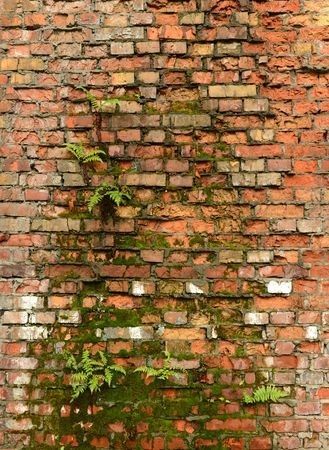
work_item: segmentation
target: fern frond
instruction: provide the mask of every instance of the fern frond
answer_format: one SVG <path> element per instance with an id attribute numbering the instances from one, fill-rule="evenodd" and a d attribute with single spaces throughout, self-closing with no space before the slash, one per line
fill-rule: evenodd
<path id="1" fill-rule="evenodd" d="M 98 187 L 90 198 L 88 202 L 88 209 L 90 213 L 96 205 L 97 206 L 107 195 L 116 206 L 125 205 L 127 201 L 131 199 L 131 195 L 127 188 L 120 189 L 118 186 L 110 185 L 108 183 L 104 183 Z"/>
<path id="2" fill-rule="evenodd" d="M 249 394 L 244 394 L 243 401 L 246 404 L 250 404 L 254 403 L 254 399 L 253 396 L 247 395 Z"/>
<path id="3" fill-rule="evenodd" d="M 104 376 L 97 374 L 93 374 L 90 378 L 88 385 L 90 392 L 93 393 L 99 391 L 104 381 Z"/>
<path id="4" fill-rule="evenodd" d="M 71 378 L 72 385 L 80 385 L 85 383 L 88 377 L 86 373 L 82 372 L 77 372 L 73 374 Z"/>
<path id="5" fill-rule="evenodd" d="M 98 148 L 97 148 L 84 155 L 83 163 L 100 162 L 102 162 L 103 161 L 102 156 L 103 158 L 106 154 L 105 151 L 102 150 Z"/>
<path id="6" fill-rule="evenodd" d="M 114 375 L 110 368 L 105 368 L 104 373 L 104 379 L 108 386 L 110 387 L 112 383 Z"/>
<path id="7" fill-rule="evenodd" d="M 102 351 L 98 351 L 97 353 L 99 356 L 100 360 L 103 364 L 104 365 L 108 364 L 106 363 L 108 362 L 104 352 Z"/>
<path id="8" fill-rule="evenodd" d="M 152 377 L 156 377 L 158 374 L 158 369 L 154 369 L 153 367 L 143 366 L 141 366 L 137 368 L 133 371 L 137 373 L 138 372 L 142 373 L 146 375 L 146 378 Z"/>
<path id="9" fill-rule="evenodd" d="M 112 107 L 110 112 L 115 112 L 117 104 L 118 105 L 120 105 L 120 103 L 119 99 L 115 98 L 108 98 L 110 99 L 105 99 L 100 101 L 98 104 L 99 111 L 106 111 L 106 107 L 109 106 L 114 106 L 114 107 L 113 109 Z"/>
<path id="10" fill-rule="evenodd" d="M 78 370 L 78 364 L 73 354 L 72 354 L 68 352 L 64 352 L 63 355 L 64 359 L 66 359 L 66 366 L 71 369 Z"/>
<path id="11" fill-rule="evenodd" d="M 76 399 L 82 394 L 85 392 L 86 388 L 86 386 L 84 385 L 80 385 L 75 387 L 72 386 L 73 391 L 71 395 L 71 402 Z"/>
<path id="12" fill-rule="evenodd" d="M 96 356 L 91 355 L 88 350 L 84 350 L 81 355 L 78 362 L 76 358 L 72 355 L 65 353 L 65 357 L 68 368 L 72 369 L 74 372 L 71 376 L 71 385 L 72 389 L 71 398 L 71 402 L 77 398 L 87 390 L 89 390 L 91 394 L 100 390 L 105 383 L 109 386 L 111 386 L 113 379 L 116 374 L 126 374 L 125 370 L 122 366 L 114 364 L 110 364 L 107 357 L 104 352 L 101 351 L 97 352 Z"/>
<path id="13" fill-rule="evenodd" d="M 97 188 L 88 201 L 88 211 L 90 212 L 102 201 L 103 197 L 101 190 L 98 188 Z"/>
<path id="14" fill-rule="evenodd" d="M 81 164 L 87 164 L 93 162 L 102 162 L 102 158 L 106 155 L 105 151 L 98 148 L 96 148 L 88 152 L 86 150 L 82 144 L 81 143 L 75 144 L 71 143 L 67 143 L 66 146 L 67 150 L 73 154 L 78 160 Z"/>
<path id="15" fill-rule="evenodd" d="M 243 398 L 243 402 L 247 404 L 262 403 L 274 403 L 278 402 L 281 398 L 287 397 L 288 394 L 284 391 L 275 387 L 275 386 L 270 385 L 268 386 L 262 386 L 258 388 L 254 391 L 252 395 L 245 394 Z"/>
<path id="16" fill-rule="evenodd" d="M 177 368 L 171 368 L 171 356 L 169 352 L 166 351 L 164 352 L 165 356 L 164 362 L 162 368 L 155 368 L 147 366 L 141 366 L 135 369 L 134 372 L 140 372 L 145 374 L 146 378 L 153 377 L 160 380 L 168 380 L 170 377 L 179 375 L 180 373 L 185 371 L 185 369 Z"/>
<path id="17" fill-rule="evenodd" d="M 77 88 L 83 91 L 86 95 L 87 100 L 88 100 L 93 108 L 97 111 L 99 110 L 99 103 L 95 96 L 92 94 L 85 88 L 81 86 L 78 86 Z"/>
<path id="18" fill-rule="evenodd" d="M 85 150 L 82 144 L 78 143 L 78 144 L 71 143 L 67 143 L 66 145 L 66 149 L 70 152 L 77 158 L 79 162 L 83 162 L 85 154 Z"/>

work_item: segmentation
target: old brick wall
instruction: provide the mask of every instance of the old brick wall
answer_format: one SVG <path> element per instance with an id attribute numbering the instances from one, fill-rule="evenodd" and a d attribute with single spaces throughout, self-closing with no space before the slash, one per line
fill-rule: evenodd
<path id="1" fill-rule="evenodd" d="M 272 449 L 329 449 L 328 314 L 329 270 L 328 197 L 329 53 L 329 0 L 0 0 L 0 158 L 1 323 L 0 334 L 0 448 L 48 448 L 176 450 L 197 449 L 267 450 Z M 96 396 L 92 409 L 87 395 L 70 404 L 70 376 L 61 357 L 64 348 L 79 355 L 84 347 L 94 353 L 101 348 L 127 369 L 127 376 Z M 103 181 L 131 188 L 132 200 L 105 218 L 97 208 L 90 214 L 86 201 Z M 141 364 L 160 365 L 164 350 L 169 350 L 174 364 L 187 370 L 174 379 L 151 383 L 132 371 Z M 89 167 L 87 176 L 64 144 L 82 142 L 88 148 L 98 145 L 107 150 L 107 160 Z M 264 383 L 283 388 L 289 396 L 279 404 L 243 405 L 242 396 Z M 100 113 L 94 111 L 80 85 L 98 99 L 117 98 Z"/>

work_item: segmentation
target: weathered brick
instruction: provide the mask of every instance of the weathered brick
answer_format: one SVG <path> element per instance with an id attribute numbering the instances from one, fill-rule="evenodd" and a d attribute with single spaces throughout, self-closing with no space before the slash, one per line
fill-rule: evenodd
<path id="1" fill-rule="evenodd" d="M 185 312 L 181 312 L 169 311 L 164 314 L 164 318 L 165 322 L 170 323 L 175 325 L 179 325 L 186 324 L 187 322 L 187 313 Z"/>
<path id="2" fill-rule="evenodd" d="M 112 73 L 111 78 L 111 83 L 114 85 L 125 85 L 134 83 L 134 73 L 130 72 L 123 72 L 121 73 Z"/>
<path id="3" fill-rule="evenodd" d="M 282 182 L 280 173 L 260 173 L 258 174 L 257 175 L 257 184 L 261 186 L 280 186 Z"/>
<path id="4" fill-rule="evenodd" d="M 20 58 L 18 61 L 18 70 L 26 70 L 37 71 L 41 71 L 45 69 L 45 65 L 42 59 L 36 58 Z"/>
<path id="5" fill-rule="evenodd" d="M 243 252 L 239 250 L 221 250 L 219 254 L 219 258 L 220 262 L 225 262 L 229 263 L 229 262 L 233 263 L 242 262 L 243 258 Z"/>
<path id="6" fill-rule="evenodd" d="M 123 40 L 128 40 L 130 41 L 143 39 L 144 35 L 144 29 L 141 27 L 108 27 L 110 28 L 103 27 L 96 30 L 94 34 L 96 41 L 100 41 Z"/>
<path id="7" fill-rule="evenodd" d="M 245 314 L 244 319 L 246 324 L 255 325 L 264 325 L 269 323 L 269 317 L 268 313 L 260 313 L 254 312 L 250 312 Z"/>
<path id="8" fill-rule="evenodd" d="M 327 294 L 329 289 L 327 258 L 328 173 L 328 57 L 326 0 L 221 1 L 213 0 L 58 1 L 0 0 L 0 23 L 2 40 L 0 122 L 1 191 L 0 196 L 0 257 L 1 261 L 0 394 L 2 413 L 0 448 L 62 446 L 106 448 L 123 447 L 150 450 L 227 447 L 233 450 L 327 448 L 328 406 Z M 70 375 L 53 353 L 65 350 L 79 353 L 85 347 L 93 355 L 101 349 L 130 372 L 142 364 L 162 368 L 164 348 L 172 354 L 171 366 L 188 370 L 163 382 L 141 374 L 144 395 L 151 398 L 140 421 L 105 420 L 104 392 L 91 407 L 63 405 L 60 412 L 52 409 L 51 394 L 70 384 Z M 87 199 L 102 182 L 129 187 L 131 199 L 124 205 L 87 211 Z M 270 405 L 242 405 L 243 393 L 254 390 L 260 377 L 264 383 L 286 388 L 290 398 Z M 67 155 L 66 142 L 107 149 L 109 159 L 87 167 Z M 121 413 L 131 415 L 128 378 L 119 376 L 111 388 L 120 398 Z M 78 86 L 84 86 L 96 99 L 118 98 L 117 105 L 102 105 L 103 113 L 97 113 Z M 161 423 L 155 433 L 148 420 L 166 402 L 166 433 Z M 202 386 L 202 395 L 190 396 L 196 381 Z M 61 414 L 58 424 L 43 416 Z M 96 412 L 101 432 L 95 434 L 94 420 Z M 79 420 L 87 413 L 89 422 Z"/>
<path id="9" fill-rule="evenodd" d="M 13 312 L 5 311 L 2 318 L 2 323 L 5 324 L 23 324 L 27 323 L 28 319 L 28 314 L 25 312 Z"/>
<path id="10" fill-rule="evenodd" d="M 128 328 L 112 327 L 104 328 L 104 332 L 103 337 L 105 339 L 120 339 L 143 340 L 152 340 L 154 335 L 154 331 L 152 327 L 148 326 L 144 326 L 142 327 L 126 327 Z"/>
<path id="11" fill-rule="evenodd" d="M 207 127 L 211 125 L 211 117 L 207 115 L 190 115 L 180 114 L 170 115 L 170 122 L 173 127 L 181 128 L 188 127 Z"/>
<path id="12" fill-rule="evenodd" d="M 131 186 L 165 186 L 166 184 L 166 176 L 161 174 L 154 174 L 146 173 L 144 174 L 126 174 L 121 176 L 120 181 L 121 184 Z"/>
<path id="13" fill-rule="evenodd" d="M 137 53 L 141 54 L 148 53 L 160 53 L 160 43 L 157 41 L 149 42 L 151 41 L 147 41 L 143 42 L 140 42 L 136 43 L 136 47 Z"/>
<path id="14" fill-rule="evenodd" d="M 186 54 L 187 52 L 187 43 L 183 41 L 178 41 L 180 42 L 164 42 L 162 46 L 163 52 L 163 53 L 174 54 Z"/>
<path id="15" fill-rule="evenodd" d="M 12 58 L 3 58 L 0 62 L 0 71 L 13 71 L 18 69 L 18 59 Z"/>
<path id="16" fill-rule="evenodd" d="M 111 54 L 116 55 L 129 55 L 134 54 L 134 46 L 132 42 L 112 42 L 110 46 L 111 50 Z"/>
<path id="17" fill-rule="evenodd" d="M 30 222 L 28 218 L 15 218 L 17 219 L 9 218 L 0 218 L 0 231 L 2 232 L 6 232 L 9 230 L 12 232 L 29 232 L 30 230 Z"/>
<path id="18" fill-rule="evenodd" d="M 256 85 L 214 85 L 209 87 L 209 96 L 212 97 L 240 97 L 238 98 L 245 97 L 254 97 L 256 94 Z"/>
<path id="19" fill-rule="evenodd" d="M 244 102 L 244 110 L 247 112 L 267 112 L 269 109 L 269 103 L 268 99 L 245 99 Z"/>

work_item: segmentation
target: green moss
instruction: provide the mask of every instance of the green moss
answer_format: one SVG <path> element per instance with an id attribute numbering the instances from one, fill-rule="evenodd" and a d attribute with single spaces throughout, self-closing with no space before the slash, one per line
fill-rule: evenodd
<path id="1" fill-rule="evenodd" d="M 196 234 L 189 238 L 189 244 L 191 247 L 195 247 L 195 246 L 204 248 L 205 246 L 206 248 L 206 238 L 200 234 Z"/>
<path id="2" fill-rule="evenodd" d="M 232 149 L 228 144 L 221 142 L 217 143 L 216 142 L 215 146 L 217 150 L 221 150 L 219 151 L 224 154 L 229 155 L 232 153 Z"/>
<path id="3" fill-rule="evenodd" d="M 132 310 L 112 309 L 112 308 L 103 312 L 94 312 L 86 314 L 85 319 L 86 325 L 91 328 L 99 328 L 103 329 L 105 327 L 123 327 L 136 326 L 140 325 L 140 319 L 139 315 L 136 311 Z"/>
<path id="4" fill-rule="evenodd" d="M 51 280 L 51 284 L 53 287 L 57 287 L 57 288 L 61 286 L 61 284 L 69 280 L 75 280 L 81 278 L 79 277 L 81 276 L 74 271 L 72 270 L 60 276 L 54 277 Z"/>
<path id="5" fill-rule="evenodd" d="M 195 114 L 200 113 L 201 109 L 201 107 L 200 102 L 195 100 L 196 101 L 174 101 L 171 106 L 170 112 L 172 113 L 191 114 Z"/>
<path id="6" fill-rule="evenodd" d="M 147 232 L 138 237 L 132 236 L 118 236 L 116 241 L 118 248 L 122 248 L 153 249 L 158 249 L 169 248 L 169 245 L 166 239 L 166 236 L 161 234 L 156 234 L 152 232 Z"/>
<path id="7" fill-rule="evenodd" d="M 105 281 L 84 281 L 82 284 L 82 288 L 79 295 L 82 297 L 92 294 L 100 295 L 101 294 L 106 294 L 108 291 L 106 287 Z"/>
<path id="8" fill-rule="evenodd" d="M 139 353 L 139 354 L 151 356 L 156 358 L 157 357 L 162 354 L 163 349 L 163 345 L 161 341 L 159 341 L 153 340 L 155 341 L 149 341 L 141 342 L 139 349 L 138 347 Z"/>
<path id="9" fill-rule="evenodd" d="M 245 347 L 241 346 L 237 347 L 237 348 L 235 352 L 235 356 L 238 357 L 243 357 L 247 356 L 246 350 Z"/>
<path id="10" fill-rule="evenodd" d="M 123 257 L 117 257 L 113 259 L 112 264 L 119 265 L 137 265 L 141 263 L 143 261 L 137 256 L 131 256 L 127 258 Z"/>
<path id="11" fill-rule="evenodd" d="M 159 113 L 158 109 L 151 105 L 146 104 L 144 108 L 144 113 L 150 115 L 159 114 Z"/>
<path id="12" fill-rule="evenodd" d="M 232 305 L 232 307 L 228 307 L 221 309 L 212 312 L 212 316 L 214 316 L 214 320 L 216 324 L 235 323 L 241 323 L 243 319 L 243 315 L 242 311 Z"/>
<path id="13" fill-rule="evenodd" d="M 262 330 L 258 330 L 253 327 L 249 327 L 234 325 L 227 326 L 223 325 L 217 326 L 218 337 L 223 339 L 232 340 L 242 340 L 246 341 L 255 340 L 262 340 Z"/>
<path id="14" fill-rule="evenodd" d="M 215 191 L 222 188 L 222 186 L 218 183 L 214 183 L 207 186 L 202 189 L 203 192 L 206 197 L 206 201 L 203 203 L 210 204 L 214 204 L 213 200 L 213 196 L 214 192 Z"/>
<path id="15" fill-rule="evenodd" d="M 217 158 L 213 155 L 208 153 L 201 149 L 198 149 L 196 153 L 196 159 L 202 161 L 216 161 Z"/>

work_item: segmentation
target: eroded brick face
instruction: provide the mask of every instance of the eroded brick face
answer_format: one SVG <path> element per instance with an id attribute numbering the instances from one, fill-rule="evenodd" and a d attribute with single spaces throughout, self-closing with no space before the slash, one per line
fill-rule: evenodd
<path id="1" fill-rule="evenodd" d="M 0 332 L 0 448 L 50 448 L 175 450 L 192 449 L 270 450 L 328 448 L 328 300 L 329 282 L 328 247 L 328 160 L 329 88 L 329 0 L 70 0 L 0 0 L 0 38 L 2 45 L 0 64 L 0 188 L 1 327 Z M 105 351 L 127 369 L 128 376 L 108 391 L 70 403 L 70 375 L 59 356 L 64 349 L 75 353 Z M 124 206 L 88 212 L 87 199 L 103 181 L 130 189 L 132 199 Z M 145 363 L 161 367 L 164 349 L 171 353 L 174 365 L 185 370 L 173 380 L 153 382 L 132 371 Z M 241 398 L 263 383 L 284 388 L 289 398 L 280 404 L 245 406 Z M 106 160 L 83 169 L 65 147 L 65 143 L 82 143 L 89 149 L 98 146 L 106 151 Z M 102 104 L 102 113 L 90 105 L 82 86 Z M 117 99 L 113 103 L 100 102 L 107 98 Z"/>

